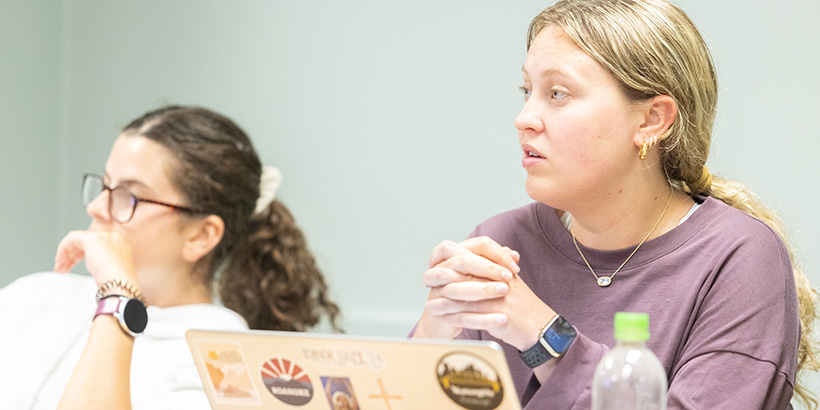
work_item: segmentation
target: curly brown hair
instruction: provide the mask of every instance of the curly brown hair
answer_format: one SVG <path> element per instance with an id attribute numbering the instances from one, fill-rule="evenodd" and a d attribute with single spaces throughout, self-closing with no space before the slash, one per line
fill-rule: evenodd
<path id="1" fill-rule="evenodd" d="M 222 305 L 242 315 L 252 329 L 287 330 L 303 331 L 317 324 L 325 314 L 334 330 L 341 331 L 337 323 L 339 308 L 328 296 L 328 287 L 308 247 L 304 236 L 285 206 L 277 199 L 260 213 L 253 213 L 260 194 L 261 162 L 247 134 L 230 119 L 210 110 L 198 107 L 168 106 L 146 113 L 123 128 L 124 136 L 141 136 L 159 143 L 168 149 L 177 160 L 173 169 L 167 170 L 172 182 L 188 203 L 200 210 L 205 215 L 218 215 L 226 226 L 221 242 L 197 266 L 196 272 L 211 290 L 215 283 Z"/>
<path id="2" fill-rule="evenodd" d="M 326 285 L 312 255 L 308 250 L 304 236 L 297 226 L 290 212 L 278 201 L 273 201 L 266 211 L 251 218 L 250 236 L 236 248 L 226 271 L 244 273 L 240 275 L 223 275 L 218 283 L 224 305 L 240 313 L 248 322 L 258 324 L 259 328 L 302 331 L 318 322 L 320 317 L 316 307 L 321 307 L 328 315 L 333 326 L 339 313 L 338 307 L 328 298 Z M 270 295 L 265 298 L 258 298 L 259 294 Z"/>

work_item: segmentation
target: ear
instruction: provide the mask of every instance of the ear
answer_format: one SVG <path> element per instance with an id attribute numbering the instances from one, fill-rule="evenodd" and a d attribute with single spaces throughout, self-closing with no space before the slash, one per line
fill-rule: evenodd
<path id="1" fill-rule="evenodd" d="M 643 121 L 639 128 L 639 132 L 635 134 L 634 142 L 637 147 L 641 147 L 645 141 L 648 143 L 652 137 L 660 140 L 671 126 L 676 117 L 677 111 L 677 105 L 674 99 L 667 95 L 658 95 L 649 100 L 642 109 Z"/>
<path id="2" fill-rule="evenodd" d="M 224 221 L 218 215 L 208 215 L 207 217 L 193 222 L 185 229 L 185 241 L 183 245 L 182 254 L 183 259 L 191 263 L 195 263 L 205 256 L 218 245 L 223 236 L 225 228 Z"/>

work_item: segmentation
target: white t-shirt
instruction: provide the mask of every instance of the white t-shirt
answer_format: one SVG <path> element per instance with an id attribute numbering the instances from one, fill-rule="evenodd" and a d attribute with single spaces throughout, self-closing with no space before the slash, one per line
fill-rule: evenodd
<path id="1" fill-rule="evenodd" d="M 0 393 L 0 409 L 55 409 L 85 346 L 96 307 L 95 297 L 96 287 L 91 277 L 72 274 L 60 274 L 50 272 L 30 275 L 17 280 L 0 291 Z M 213 304 L 196 304 L 166 308 L 148 307 L 148 325 L 143 334 L 136 338 L 131 362 L 131 394 L 133 409 L 210 409 L 184 336 L 185 331 L 192 328 L 237 331 L 248 330 L 247 325 L 243 318 L 231 310 Z"/>

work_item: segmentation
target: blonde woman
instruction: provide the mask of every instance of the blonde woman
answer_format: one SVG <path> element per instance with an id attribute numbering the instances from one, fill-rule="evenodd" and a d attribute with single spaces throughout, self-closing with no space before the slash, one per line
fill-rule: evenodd
<path id="1" fill-rule="evenodd" d="M 527 176 L 526 191 L 537 202 L 494 217 L 478 226 L 467 240 L 460 243 L 445 241 L 433 250 L 423 281 L 431 292 L 413 336 L 419 338 L 463 338 L 501 341 L 520 397 L 527 409 L 589 409 L 593 370 L 603 355 L 614 345 L 612 319 L 616 311 L 648 312 L 651 318 L 649 347 L 661 358 L 669 380 L 668 409 L 785 409 L 795 393 L 813 408 L 818 404 L 796 380 L 799 369 L 817 369 L 817 351 L 810 339 L 812 323 L 817 315 L 816 294 L 795 264 L 779 219 L 741 184 L 712 176 L 706 166 L 717 99 L 717 79 L 709 51 L 695 26 L 679 8 L 662 0 L 563 0 L 541 12 L 530 24 L 523 74 L 524 106 L 515 121 Z"/>

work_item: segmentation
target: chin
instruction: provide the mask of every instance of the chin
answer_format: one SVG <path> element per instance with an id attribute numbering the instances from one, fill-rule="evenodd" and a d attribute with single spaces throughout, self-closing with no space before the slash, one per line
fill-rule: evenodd
<path id="1" fill-rule="evenodd" d="M 536 201 L 557 209 L 565 209 L 560 206 L 561 202 L 561 196 L 557 194 L 559 191 L 555 188 L 544 183 L 538 184 L 528 178 L 525 185 L 526 191 L 529 197 Z"/>

